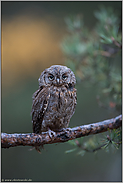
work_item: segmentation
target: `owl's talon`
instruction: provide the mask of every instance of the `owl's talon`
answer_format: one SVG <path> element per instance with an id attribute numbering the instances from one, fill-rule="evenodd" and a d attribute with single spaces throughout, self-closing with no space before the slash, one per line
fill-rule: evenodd
<path id="1" fill-rule="evenodd" d="M 62 128 L 62 129 L 58 131 L 61 132 L 71 131 L 71 128 Z"/>
<path id="2" fill-rule="evenodd" d="M 56 135 L 57 134 L 53 131 L 49 129 L 48 130 L 49 136 L 52 140 L 52 137 Z"/>
<path id="3" fill-rule="evenodd" d="M 66 128 L 66 131 L 72 131 L 72 129 L 70 128 Z"/>

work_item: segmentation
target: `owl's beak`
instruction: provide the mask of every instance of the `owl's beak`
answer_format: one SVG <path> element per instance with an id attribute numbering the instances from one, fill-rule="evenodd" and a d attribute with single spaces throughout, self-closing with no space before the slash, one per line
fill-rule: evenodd
<path id="1" fill-rule="evenodd" d="M 60 78 L 57 78 L 57 84 L 61 83 L 60 82 Z"/>

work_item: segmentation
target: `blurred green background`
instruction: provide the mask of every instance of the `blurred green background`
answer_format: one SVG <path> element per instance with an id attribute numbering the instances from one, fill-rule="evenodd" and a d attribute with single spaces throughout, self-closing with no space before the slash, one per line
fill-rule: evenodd
<path id="1" fill-rule="evenodd" d="M 67 15 L 80 13 L 83 14 L 85 24 L 89 29 L 93 28 L 96 22 L 93 12 L 101 5 L 112 7 L 117 11 L 121 11 L 121 1 L 111 1 L 103 2 L 99 1 L 91 2 L 40 2 L 8 2 L 2 1 L 2 8 L 2 71 L 2 132 L 11 133 L 28 133 L 32 132 L 31 116 L 30 116 L 32 101 L 32 95 L 38 88 L 38 79 L 42 71 L 47 67 L 49 67 L 54 64 L 60 64 L 64 65 L 64 56 L 60 46 L 63 39 L 67 32 L 64 20 Z M 8 179 L 29 179 L 33 181 L 121 181 L 121 149 L 115 152 L 111 152 L 107 153 L 102 150 L 98 151 L 97 154 L 91 153 L 86 153 L 83 157 L 76 154 L 76 152 L 65 154 L 65 151 L 72 147 L 67 143 L 62 144 L 57 144 L 45 145 L 41 154 L 37 153 L 35 150 L 29 151 L 30 147 L 18 147 L 7 149 L 2 149 L 1 157 L 2 163 L 2 171 L 1 176 L 3 180 Z M 113 115 L 103 108 L 99 108 L 96 99 L 97 89 L 94 85 L 91 88 L 83 87 L 83 84 L 76 85 L 78 97 L 76 111 L 70 122 L 70 127 L 72 127 L 99 121 L 110 118 L 115 117 L 115 112 Z"/>

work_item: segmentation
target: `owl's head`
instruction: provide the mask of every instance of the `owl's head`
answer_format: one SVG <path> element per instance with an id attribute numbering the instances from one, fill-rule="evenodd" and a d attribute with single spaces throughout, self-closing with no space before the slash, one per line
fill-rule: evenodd
<path id="1" fill-rule="evenodd" d="M 43 86 L 47 86 L 56 85 L 54 86 L 68 85 L 70 84 L 71 86 L 75 86 L 76 82 L 76 79 L 74 74 L 71 70 L 71 69 L 65 66 L 57 65 L 52 65 L 52 66 L 44 70 L 41 74 L 38 81 L 39 81 L 39 87 Z"/>

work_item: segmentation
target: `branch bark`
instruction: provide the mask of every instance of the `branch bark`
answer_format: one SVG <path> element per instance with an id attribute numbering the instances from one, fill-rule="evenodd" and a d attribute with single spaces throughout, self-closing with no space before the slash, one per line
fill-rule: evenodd
<path id="1" fill-rule="evenodd" d="M 120 115 L 116 117 L 111 119 L 105 120 L 104 121 L 90 124 L 76 127 L 72 128 L 67 128 L 60 132 L 56 132 L 52 133 L 52 130 L 49 134 L 49 132 L 43 132 L 41 135 L 33 133 L 21 134 L 13 134 L 1 133 L 1 140 L 2 148 L 8 148 L 18 146 L 42 146 L 45 144 L 50 144 L 55 143 L 64 142 L 78 138 L 89 135 L 101 133 L 106 131 L 109 129 L 116 129 L 122 126 L 122 115 Z"/>

